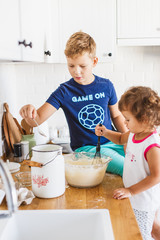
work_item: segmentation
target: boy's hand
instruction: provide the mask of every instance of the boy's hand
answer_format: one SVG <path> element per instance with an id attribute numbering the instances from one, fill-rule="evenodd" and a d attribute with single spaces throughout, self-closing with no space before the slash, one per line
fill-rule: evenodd
<path id="1" fill-rule="evenodd" d="M 98 136 L 104 136 L 106 131 L 107 131 L 106 127 L 104 125 L 100 126 L 99 123 L 95 128 L 95 134 Z"/>
<path id="2" fill-rule="evenodd" d="M 30 118 L 28 119 L 32 119 L 36 117 L 37 113 L 37 112 L 34 106 L 30 104 L 28 105 L 26 105 L 21 108 L 19 114 L 20 112 L 21 117 L 25 119 Z"/>
<path id="3" fill-rule="evenodd" d="M 113 194 L 113 198 L 118 199 L 122 199 L 127 198 L 132 196 L 131 191 L 127 188 L 121 188 L 114 190 Z"/>

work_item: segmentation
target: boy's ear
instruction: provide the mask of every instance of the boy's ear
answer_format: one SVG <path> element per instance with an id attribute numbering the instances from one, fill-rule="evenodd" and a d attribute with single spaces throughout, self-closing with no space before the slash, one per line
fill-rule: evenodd
<path id="1" fill-rule="evenodd" d="M 94 57 L 93 62 L 93 66 L 95 67 L 97 65 L 98 61 L 98 57 Z"/>

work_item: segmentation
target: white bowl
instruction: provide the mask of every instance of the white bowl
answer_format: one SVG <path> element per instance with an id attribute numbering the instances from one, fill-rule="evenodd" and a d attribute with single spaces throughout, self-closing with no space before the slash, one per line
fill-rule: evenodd
<path id="1" fill-rule="evenodd" d="M 101 155 L 101 159 L 97 158 L 98 159 L 94 159 L 95 153 L 91 153 L 83 152 L 77 153 L 75 152 L 70 154 L 64 155 L 65 163 L 65 176 L 68 183 L 70 185 L 74 187 L 84 188 L 89 187 L 93 187 L 99 185 L 103 180 L 108 164 L 111 160 L 111 158 L 105 155 Z"/>

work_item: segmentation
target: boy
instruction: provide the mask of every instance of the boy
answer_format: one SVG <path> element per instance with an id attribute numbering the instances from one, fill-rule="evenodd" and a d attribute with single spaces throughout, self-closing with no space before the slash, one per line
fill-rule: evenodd
<path id="1" fill-rule="evenodd" d="M 91 36 L 83 32 L 76 32 L 68 39 L 66 46 L 65 53 L 67 60 L 68 69 L 72 77 L 70 80 L 62 84 L 54 91 L 43 105 L 37 110 L 31 105 L 27 105 L 21 108 L 20 113 L 29 125 L 36 126 L 32 119 L 35 118 L 39 124 L 43 123 L 46 120 L 61 107 L 65 114 L 69 128 L 71 140 L 71 148 L 75 151 L 95 152 L 97 143 L 97 137 L 93 131 L 98 123 L 101 123 L 111 130 L 112 128 L 111 119 L 118 131 L 123 132 L 127 130 L 124 124 L 124 121 L 122 116 L 118 109 L 116 93 L 112 83 L 107 79 L 96 76 L 91 72 L 98 62 L 96 55 L 96 44 Z M 101 153 L 104 154 L 109 155 L 113 160 L 109 163 L 107 171 L 121 175 L 122 175 L 123 169 L 124 154 L 123 147 L 114 144 L 103 137 L 101 139 Z"/>

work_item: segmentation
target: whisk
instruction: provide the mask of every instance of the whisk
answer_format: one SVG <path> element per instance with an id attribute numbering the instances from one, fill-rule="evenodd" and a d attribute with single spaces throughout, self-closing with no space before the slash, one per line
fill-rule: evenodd
<path id="1" fill-rule="evenodd" d="M 101 136 L 98 136 L 98 142 L 96 148 L 96 152 L 92 162 L 92 164 L 102 163 L 101 155 L 100 150 L 100 142 Z M 100 126 L 102 126 L 101 122 L 99 125 Z"/>

